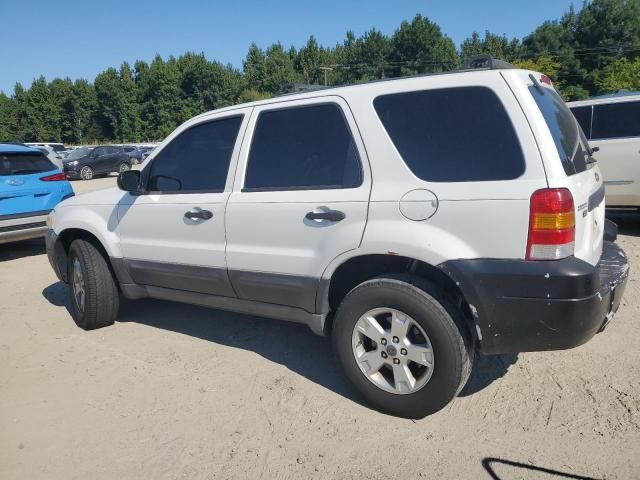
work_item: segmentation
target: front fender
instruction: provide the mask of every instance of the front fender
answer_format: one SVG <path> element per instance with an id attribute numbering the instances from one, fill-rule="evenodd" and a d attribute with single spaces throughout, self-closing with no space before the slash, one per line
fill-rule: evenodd
<path id="1" fill-rule="evenodd" d="M 88 207 L 72 205 L 73 206 L 64 206 L 56 210 L 53 228 L 54 232 L 58 235 L 62 235 L 65 231 L 72 229 L 83 230 L 90 233 L 98 239 L 110 257 L 122 257 L 119 238 L 115 231 L 115 227 L 117 224 L 117 205 L 92 205 Z"/>

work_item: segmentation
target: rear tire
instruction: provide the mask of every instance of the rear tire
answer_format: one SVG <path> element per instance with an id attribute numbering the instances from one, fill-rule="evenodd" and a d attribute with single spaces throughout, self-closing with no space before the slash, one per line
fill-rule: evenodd
<path id="1" fill-rule="evenodd" d="M 72 242 L 69 252 L 67 277 L 71 294 L 72 315 L 77 325 L 86 330 L 90 330 L 112 325 L 116 318 L 119 306 L 119 292 L 106 260 L 94 245 L 84 240 L 79 239 Z"/>
<path id="2" fill-rule="evenodd" d="M 343 299 L 336 313 L 333 330 L 333 343 L 338 358 L 346 374 L 360 394 L 371 404 L 382 411 L 406 418 L 422 418 L 443 408 L 459 393 L 469 378 L 473 361 L 473 349 L 465 328 L 465 321 L 462 313 L 436 285 L 423 279 L 409 275 L 385 275 L 365 282 L 357 286 Z M 386 310 L 397 312 L 400 324 L 409 320 L 412 327 L 406 339 L 396 337 L 387 326 L 384 315 Z M 413 362 L 410 358 L 415 342 L 409 340 L 409 334 L 422 340 L 430 348 L 416 347 L 426 352 L 430 350 L 431 368 Z M 381 323 L 361 337 L 362 327 L 361 319 L 370 317 L 371 313 L 382 312 Z M 363 350 L 367 354 L 372 353 L 372 361 L 383 365 L 377 371 L 369 362 L 360 360 Z M 407 381 L 396 381 L 396 372 L 405 372 L 408 368 L 412 374 Z M 378 342 L 369 339 L 379 335 Z M 405 357 L 399 352 L 401 346 L 403 350 Z"/>
<path id="3" fill-rule="evenodd" d="M 121 173 L 127 171 L 131 169 L 131 165 L 125 162 L 124 162 L 122 163 L 121 163 L 118 169 L 118 173 Z"/>

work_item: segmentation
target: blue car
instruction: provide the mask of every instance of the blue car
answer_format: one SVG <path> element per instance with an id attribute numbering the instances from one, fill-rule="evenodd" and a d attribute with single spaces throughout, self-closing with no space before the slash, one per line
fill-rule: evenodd
<path id="1" fill-rule="evenodd" d="M 59 170 L 40 150 L 17 144 L 0 144 L 0 244 L 44 236 L 46 232 L 46 218 L 49 212 L 61 201 L 74 195 L 72 188 L 64 173 Z"/>

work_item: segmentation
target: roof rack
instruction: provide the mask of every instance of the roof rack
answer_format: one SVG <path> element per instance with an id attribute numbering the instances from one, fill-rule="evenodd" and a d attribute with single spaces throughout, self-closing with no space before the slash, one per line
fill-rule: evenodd
<path id="1" fill-rule="evenodd" d="M 494 58 L 490 55 L 486 55 L 476 55 L 465 58 L 460 69 L 466 70 L 477 69 L 488 69 L 492 70 L 497 69 L 511 69 L 516 68 L 511 64 L 503 60 Z"/>
<path id="2" fill-rule="evenodd" d="M 279 96 L 294 94 L 299 93 L 308 92 L 325 89 L 330 87 L 325 86 L 316 84 L 301 84 L 291 83 L 283 86 L 274 96 L 278 97 Z"/>

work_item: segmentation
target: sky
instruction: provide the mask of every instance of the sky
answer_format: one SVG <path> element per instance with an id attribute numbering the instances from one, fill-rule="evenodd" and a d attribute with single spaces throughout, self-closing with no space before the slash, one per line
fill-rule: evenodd
<path id="1" fill-rule="evenodd" d="M 482 34 L 486 30 L 520 39 L 546 20 L 559 19 L 573 2 L 578 8 L 581 2 L 562 0 L 539 0 L 535 2 L 520 0 L 385 0 L 325 0 L 315 1 L 293 0 L 272 1 L 264 0 L 238 0 L 231 2 L 184 0 L 101 0 L 4 0 L 0 6 L 2 33 L 0 37 L 0 89 L 9 95 L 17 81 L 28 87 L 34 78 L 44 74 L 48 81 L 56 77 L 85 78 L 91 80 L 100 72 L 111 66 L 117 67 L 125 60 L 132 64 L 139 59 L 150 62 L 156 54 L 178 56 L 188 51 L 203 53 L 209 58 L 240 67 L 252 41 L 264 48 L 278 40 L 286 47 L 304 45 L 312 33 L 322 45 L 333 45 L 344 40 L 346 31 L 351 30 L 360 35 L 373 27 L 391 35 L 403 20 L 411 20 L 418 12 L 438 23 L 443 31 L 458 45 L 475 30 Z"/>

